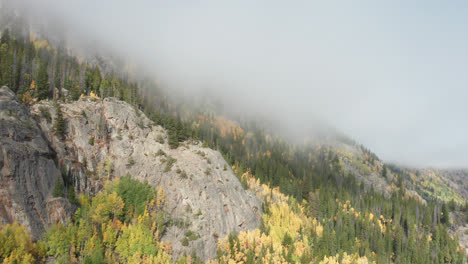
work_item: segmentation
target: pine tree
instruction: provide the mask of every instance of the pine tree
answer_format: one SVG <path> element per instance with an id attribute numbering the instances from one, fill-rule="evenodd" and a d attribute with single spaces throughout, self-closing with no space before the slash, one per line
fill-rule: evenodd
<path id="1" fill-rule="evenodd" d="M 70 94 L 72 99 L 73 100 L 75 101 L 79 99 L 81 94 L 81 90 L 79 84 L 77 82 L 73 82 L 72 86 L 70 90 Z"/>
<path id="2" fill-rule="evenodd" d="M 14 74 L 14 81 L 12 89 L 15 93 L 19 90 L 21 82 L 22 72 L 23 63 L 24 53 L 24 48 L 22 45 L 19 50 L 18 50 L 16 62 L 16 68 Z"/>
<path id="3" fill-rule="evenodd" d="M 6 43 L 7 45 L 10 41 L 10 35 L 9 30 L 7 27 L 3 32 L 1 36 L 0 43 L 0 45 Z"/>
<path id="4" fill-rule="evenodd" d="M 97 93 L 99 88 L 101 84 L 102 78 L 101 73 L 98 67 L 94 67 L 96 68 L 93 71 L 92 90 L 96 92 L 94 93 Z"/>
<path id="5" fill-rule="evenodd" d="M 154 110 L 153 115 L 152 113 L 151 119 L 158 125 L 159 125 L 163 126 L 162 119 L 160 114 L 158 110 Z"/>
<path id="6" fill-rule="evenodd" d="M 12 87 L 13 67 L 13 56 L 11 52 L 11 50 L 8 43 L 2 43 L 4 44 L 0 44 L 0 86 L 6 85 L 7 86 L 11 88 Z"/>
<path id="7" fill-rule="evenodd" d="M 63 180 L 61 176 L 59 175 L 55 182 L 55 185 L 53 191 L 53 197 L 64 197 L 63 182 Z"/>
<path id="8" fill-rule="evenodd" d="M 65 77 L 64 85 L 64 89 L 67 89 L 65 90 L 70 91 L 72 86 L 71 76 L 66 76 L 68 77 Z"/>
<path id="9" fill-rule="evenodd" d="M 179 145 L 179 140 L 178 138 L 176 125 L 174 120 L 172 117 L 168 117 L 167 127 L 168 137 L 168 141 L 170 148 L 176 149 Z"/>
<path id="10" fill-rule="evenodd" d="M 75 191 L 73 186 L 71 185 L 69 185 L 68 190 L 68 198 L 69 202 L 73 204 L 77 203 L 77 201 Z"/>
<path id="11" fill-rule="evenodd" d="M 55 67 L 54 80 L 55 88 L 60 89 L 61 87 L 61 73 L 60 69 L 61 65 L 60 62 L 60 58 L 57 58 L 56 64 Z"/>
<path id="12" fill-rule="evenodd" d="M 441 223 L 447 226 L 449 226 L 450 222 L 449 217 L 449 212 L 448 207 L 446 203 L 443 203 L 442 207 L 441 218 Z"/>
<path id="13" fill-rule="evenodd" d="M 384 163 L 382 170 L 382 176 L 385 180 L 387 177 L 387 167 Z"/>
<path id="14" fill-rule="evenodd" d="M 47 64 L 44 62 L 40 62 L 40 67 L 38 72 L 37 83 L 37 96 L 38 100 L 48 99 L 49 95 L 49 77 L 47 71 Z"/>
<path id="15" fill-rule="evenodd" d="M 104 98 L 110 96 L 111 92 L 111 85 L 110 76 L 109 78 L 108 74 L 104 80 L 100 82 L 100 89 L 99 87 L 101 97 Z"/>
<path id="16" fill-rule="evenodd" d="M 65 134 L 66 127 L 65 120 L 62 112 L 61 107 L 58 103 L 56 106 L 56 115 L 55 122 L 54 126 L 56 130 L 56 133 L 58 136 L 63 138 Z"/>
<path id="17" fill-rule="evenodd" d="M 75 71 L 74 75 L 74 79 L 72 83 L 72 86 L 70 92 L 73 101 L 74 100 L 78 100 L 82 92 L 81 89 L 79 79 L 80 73 L 79 68 L 76 68 Z"/>
<path id="18" fill-rule="evenodd" d="M 182 122 L 180 118 L 177 118 L 176 128 L 177 130 L 177 134 L 178 142 L 182 142 L 186 140 L 188 138 L 187 131 Z"/>

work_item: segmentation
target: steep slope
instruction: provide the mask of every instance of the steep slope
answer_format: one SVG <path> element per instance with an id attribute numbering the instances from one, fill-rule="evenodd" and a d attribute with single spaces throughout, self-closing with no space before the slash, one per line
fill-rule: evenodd
<path id="1" fill-rule="evenodd" d="M 15 94 L 6 87 L 1 87 L 0 92 L 0 151 L 1 155 L 0 164 L 0 219 L 3 224 L 16 221 L 25 226 L 35 239 L 39 238 L 49 223 L 67 219 L 70 205 L 65 199 L 58 198 L 54 199 L 49 196 L 55 181 L 60 175 L 55 162 L 55 153 L 49 146 L 36 122 L 31 117 L 28 110 L 16 100 Z"/>
<path id="2" fill-rule="evenodd" d="M 315 155 L 319 156 L 322 150 L 330 153 L 326 155 L 332 155 L 337 158 L 333 162 L 340 169 L 338 174 L 347 175 L 351 175 L 367 189 L 373 188 L 381 193 L 387 198 L 391 197 L 392 193 L 399 190 L 398 183 L 400 176 L 402 181 L 405 178 L 402 171 L 398 173 L 391 169 L 373 153 L 366 149 L 362 146 L 348 140 L 330 139 L 322 143 L 318 143 L 312 147 L 319 150 L 315 151 Z M 411 182 L 405 181 L 401 183 L 405 188 L 406 195 L 410 196 L 424 203 L 426 202 L 410 183 Z M 341 179 L 338 176 L 337 180 Z M 314 158 L 317 160 L 320 158 Z"/>
<path id="3" fill-rule="evenodd" d="M 448 203 L 452 200 L 458 203 L 463 203 L 464 201 L 468 201 L 468 181 L 466 180 L 468 176 L 468 171 L 464 170 L 423 169 L 421 170 L 409 170 L 409 175 L 411 179 L 420 191 L 425 196 L 429 198 L 437 198 Z"/>
<path id="4" fill-rule="evenodd" d="M 161 186 L 166 195 L 166 209 L 173 223 L 163 235 L 162 239 L 171 242 L 175 257 L 194 252 L 204 260 L 214 257 L 216 252 L 216 238 L 225 236 L 231 232 L 252 229 L 259 226 L 261 204 L 251 192 L 245 191 L 219 152 L 201 147 L 199 142 L 186 142 L 176 149 L 169 148 L 166 132 L 162 127 L 156 126 L 140 111 L 125 103 L 114 98 L 96 99 L 86 97 L 75 102 L 60 104 L 67 126 L 65 139 L 61 140 L 53 132 L 52 125 L 41 115 L 45 107 L 55 119 L 56 109 L 51 101 L 43 101 L 32 106 L 31 112 L 40 117 L 40 126 L 60 158 L 60 163 L 68 168 L 71 180 L 79 192 L 94 193 L 100 189 L 107 180 L 129 174 L 138 179 L 156 186 Z M 189 239 L 185 239 L 188 230 L 195 234 Z"/>

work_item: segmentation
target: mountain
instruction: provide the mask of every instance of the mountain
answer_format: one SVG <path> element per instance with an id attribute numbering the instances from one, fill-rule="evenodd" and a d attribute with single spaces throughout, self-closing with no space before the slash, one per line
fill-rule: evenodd
<path id="1" fill-rule="evenodd" d="M 42 234 L 49 225 L 59 220 L 63 221 L 71 216 L 71 206 L 66 199 L 51 199 L 50 195 L 55 181 L 61 174 L 57 166 L 57 158 L 56 154 L 49 144 L 41 130 L 27 109 L 17 101 L 14 93 L 6 87 L 1 87 L 0 92 L 0 150 L 2 154 L 0 165 L 0 175 L 1 179 L 0 192 L 0 219 L 3 224 L 15 221 L 26 227 L 34 238 L 40 238 Z"/>
<path id="2" fill-rule="evenodd" d="M 186 222 L 186 226 L 170 226 L 162 237 L 162 241 L 170 241 L 175 258 L 195 251 L 199 257 L 205 260 L 215 257 L 216 251 L 216 243 L 213 233 L 223 237 L 232 232 L 253 229 L 260 225 L 261 205 L 258 199 L 249 191 L 245 191 L 230 167 L 224 160 L 220 153 L 201 146 L 201 142 L 191 141 L 176 149 L 170 149 L 166 130 L 156 125 L 140 111 L 125 103 L 113 98 L 99 99 L 86 98 L 73 103 L 59 103 L 63 117 L 66 122 L 66 131 L 63 136 L 58 134 L 53 121 L 57 119 L 57 106 L 48 101 L 42 101 L 32 106 L 29 113 L 26 108 L 18 103 L 13 93 L 6 87 L 1 87 L 2 117 L 8 117 L 8 110 L 13 110 L 18 116 L 7 119 L 2 127 L 10 130 L 3 132 L 2 145 L 5 162 L 2 167 L 4 183 L 14 182 L 9 186 L 5 186 L 4 205 L 14 204 L 2 210 L 7 212 L 3 222 L 11 222 L 26 218 L 21 224 L 28 226 L 28 230 L 39 237 L 43 232 L 46 225 L 58 221 L 49 219 L 45 222 L 35 223 L 44 216 L 52 216 L 49 211 L 50 203 L 54 203 L 51 190 L 55 181 L 62 175 L 55 165 L 56 161 L 65 172 L 64 184 L 74 186 L 77 192 L 94 195 L 103 188 L 106 181 L 122 177 L 128 174 L 153 186 L 158 186 L 163 189 L 166 199 L 164 211 L 168 213 L 168 217 Z M 199 236 L 187 246 L 182 246 L 181 241 L 189 229 Z M 12 137 L 17 142 L 24 142 L 24 146 L 8 144 Z M 73 208 L 69 205 L 63 209 L 70 216 Z M 18 155 L 22 151 L 30 153 L 31 157 Z M 8 168 L 18 168 L 13 174 Z M 26 186 L 14 186 L 23 182 Z M 21 179 L 24 175 L 32 178 Z M 35 215 L 35 210 L 39 210 L 40 214 Z M 28 217 L 21 215 L 24 210 Z M 26 171 L 36 171 L 32 175 Z M 40 186 L 28 186 L 33 183 Z M 49 152 L 40 153 L 41 149 Z M 39 184 L 47 184 L 45 188 Z"/>
<path id="3" fill-rule="evenodd" d="M 0 84 L 5 86 L 0 89 L 0 145 L 2 152 L 0 198 L 0 260 L 5 262 L 112 263 L 236 263 L 466 263 L 466 254 L 464 248 L 467 207 L 463 173 L 405 168 L 386 163 L 365 147 L 345 137 L 332 137 L 327 141 L 304 144 L 293 143 L 278 134 L 250 121 L 239 122 L 210 108 L 182 105 L 150 80 L 136 80 L 126 77 L 125 72 L 110 71 L 108 67 L 78 58 L 45 40 L 7 28 L 0 38 Z"/>

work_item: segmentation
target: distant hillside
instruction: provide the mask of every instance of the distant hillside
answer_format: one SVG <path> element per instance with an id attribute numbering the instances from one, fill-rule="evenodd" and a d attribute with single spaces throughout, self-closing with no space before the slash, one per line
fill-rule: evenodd
<path id="1" fill-rule="evenodd" d="M 440 174 L 428 171 L 428 179 L 408 169 L 387 165 L 368 149 L 346 138 L 303 144 L 287 140 L 250 120 L 237 121 L 212 109 L 184 105 L 149 79 L 137 80 L 93 62 L 79 59 L 60 46 L 56 47 L 44 39 L 32 38 L 28 28 L 16 32 L 10 25 L 2 33 L 0 40 L 0 84 L 11 88 L 1 87 L 0 118 L 0 147 L 3 158 L 0 168 L 1 183 L 0 190 L 1 206 L 0 261 L 33 263 L 44 261 L 64 263 L 200 263 L 371 263 L 466 263 L 466 253 L 456 235 L 464 221 L 458 221 L 467 211 L 466 203 L 460 182 L 449 182 Z M 33 241 L 26 230 L 33 234 Z"/>

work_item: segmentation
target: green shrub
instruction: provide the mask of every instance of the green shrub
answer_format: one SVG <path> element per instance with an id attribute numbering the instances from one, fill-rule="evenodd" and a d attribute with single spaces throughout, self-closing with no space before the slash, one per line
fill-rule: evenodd
<path id="1" fill-rule="evenodd" d="M 168 157 L 165 168 L 164 167 L 164 172 L 169 172 L 177 160 L 171 157 Z"/>
<path id="2" fill-rule="evenodd" d="M 200 209 L 199 208 L 197 212 L 194 216 L 194 218 L 197 219 L 199 218 L 200 215 L 201 217 L 202 213 Z"/>
<path id="3" fill-rule="evenodd" d="M 155 153 L 155 157 L 160 156 L 166 156 L 166 153 L 161 149 L 159 149 L 158 152 Z"/>
<path id="4" fill-rule="evenodd" d="M 129 157 L 128 161 L 126 165 L 127 168 L 131 168 L 135 163 L 134 159 L 132 158 L 134 157 Z"/>
<path id="5" fill-rule="evenodd" d="M 41 113 L 42 117 L 44 117 L 49 124 L 52 121 L 51 114 L 48 108 L 44 106 L 40 106 L 39 109 Z"/>
<path id="6" fill-rule="evenodd" d="M 124 209 L 126 216 L 132 216 L 132 207 L 138 215 L 144 213 L 146 203 L 150 201 L 156 197 L 156 192 L 152 186 L 147 183 L 143 183 L 137 180 L 130 178 L 132 177 L 128 174 L 125 176 L 120 178 L 119 184 L 114 185 L 114 190 L 123 200 L 125 204 Z"/>
<path id="7" fill-rule="evenodd" d="M 186 247 L 189 245 L 189 241 L 187 237 L 184 237 L 181 241 L 182 245 Z"/>
<path id="8" fill-rule="evenodd" d="M 200 235 L 190 230 L 188 230 L 185 235 L 186 235 L 186 239 L 187 237 L 189 241 L 191 241 L 196 240 L 200 238 Z"/>
<path id="9" fill-rule="evenodd" d="M 158 135 L 156 141 L 161 144 L 164 144 L 165 142 L 164 137 L 162 135 Z"/>

